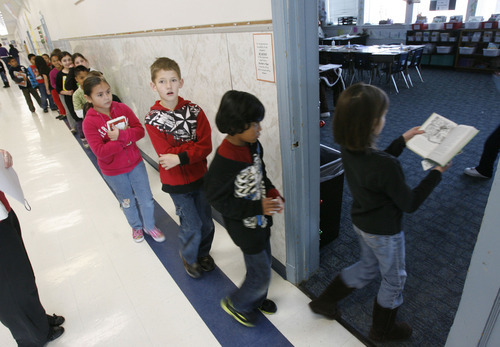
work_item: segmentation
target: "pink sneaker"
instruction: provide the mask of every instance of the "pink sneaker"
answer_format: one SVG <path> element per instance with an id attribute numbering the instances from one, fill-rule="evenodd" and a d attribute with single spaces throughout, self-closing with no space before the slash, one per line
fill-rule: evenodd
<path id="1" fill-rule="evenodd" d="M 144 240 L 143 231 L 142 229 L 133 229 L 133 237 L 134 241 L 138 243 L 143 241 Z"/>
<path id="2" fill-rule="evenodd" d="M 165 239 L 165 237 L 163 233 L 155 226 L 153 230 L 149 231 L 148 231 L 144 229 L 144 232 L 149 235 L 157 242 L 163 242 Z"/>

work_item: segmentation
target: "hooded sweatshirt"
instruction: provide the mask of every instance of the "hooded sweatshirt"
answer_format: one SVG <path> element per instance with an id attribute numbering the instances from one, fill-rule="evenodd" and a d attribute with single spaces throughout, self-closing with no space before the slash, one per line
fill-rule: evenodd
<path id="1" fill-rule="evenodd" d="M 211 133 L 211 128 L 204 112 L 198 105 L 179 97 L 177 105 L 173 111 L 162 106 L 158 100 L 145 117 L 145 126 L 154 147 L 158 155 L 167 154 L 175 154 L 179 156 L 180 164 L 168 170 L 159 165 L 160 178 L 163 185 L 162 190 L 169 193 L 183 194 L 201 188 L 203 177 L 207 169 L 207 162 L 206 157 L 212 152 Z"/>
<path id="2" fill-rule="evenodd" d="M 142 161 L 142 156 L 135 142 L 144 137 L 145 133 L 143 126 L 130 108 L 124 104 L 116 102 L 112 102 L 110 109 L 110 116 L 98 112 L 93 108 L 89 109 L 83 122 L 83 129 L 85 136 L 92 151 L 96 155 L 98 164 L 103 174 L 109 176 L 113 176 L 130 172 Z M 111 141 L 107 133 L 107 121 L 116 118 L 124 115 L 128 123 L 128 128 L 124 130 L 120 130 L 117 141 Z"/>

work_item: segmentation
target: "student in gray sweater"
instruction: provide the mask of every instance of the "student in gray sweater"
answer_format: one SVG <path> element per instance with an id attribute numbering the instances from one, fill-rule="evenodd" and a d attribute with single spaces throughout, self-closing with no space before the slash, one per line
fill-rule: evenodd
<path id="1" fill-rule="evenodd" d="M 335 141 L 340 144 L 345 174 L 353 199 L 351 213 L 354 230 L 358 236 L 361 250 L 361 256 L 358 262 L 342 270 L 318 298 L 310 302 L 311 311 L 335 320 L 341 316 L 336 303 L 356 289 L 363 288 L 381 274 L 382 280 L 378 294 L 374 301 L 373 320 L 369 335 L 371 339 L 378 342 L 390 340 L 406 339 L 411 336 L 412 328 L 405 322 L 396 322 L 397 310 L 403 302 L 403 289 L 407 275 L 405 269 L 405 240 L 402 225 L 403 212 L 412 213 L 419 207 L 441 180 L 441 175 L 448 167 L 435 166 L 420 183 L 417 187 L 412 188 L 407 185 L 398 157 L 412 137 L 423 132 L 417 127 L 412 128 L 396 139 L 383 151 L 376 148 L 375 143 L 385 124 L 385 117 L 389 103 L 387 95 L 380 89 L 371 85 L 357 84 L 345 90 L 340 97 L 334 114 L 333 131 Z"/>

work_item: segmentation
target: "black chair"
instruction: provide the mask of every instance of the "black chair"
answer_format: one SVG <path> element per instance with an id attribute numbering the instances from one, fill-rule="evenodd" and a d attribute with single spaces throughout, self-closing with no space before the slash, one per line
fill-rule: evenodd
<path id="1" fill-rule="evenodd" d="M 411 52 L 411 56 L 408 60 L 407 78 L 411 85 L 412 87 L 413 85 L 409 72 L 410 68 L 414 67 L 418 74 L 421 80 L 421 82 L 425 82 L 424 81 L 421 75 L 420 69 L 422 56 L 423 56 L 423 48 L 419 48 L 419 49 L 412 51 Z"/>
<path id="2" fill-rule="evenodd" d="M 377 64 L 372 61 L 370 54 L 362 53 L 354 53 L 353 58 L 352 65 L 353 63 L 355 73 L 354 72 L 352 76 L 350 84 L 352 84 L 354 80 L 355 75 L 357 72 L 359 80 L 363 80 L 365 70 L 370 73 L 369 81 L 370 85 L 374 77 L 375 71 Z"/>
<path id="3" fill-rule="evenodd" d="M 402 52 L 396 56 L 393 62 L 385 67 L 383 71 L 390 75 L 395 88 L 397 93 L 400 93 L 395 80 L 393 75 L 400 73 L 408 89 L 409 87 L 408 83 L 406 79 L 405 73 L 407 70 L 408 52 Z"/>

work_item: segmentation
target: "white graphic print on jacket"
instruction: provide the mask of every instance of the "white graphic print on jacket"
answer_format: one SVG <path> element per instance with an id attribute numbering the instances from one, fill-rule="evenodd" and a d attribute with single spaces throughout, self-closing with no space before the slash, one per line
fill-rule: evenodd
<path id="1" fill-rule="evenodd" d="M 236 176 L 235 185 L 234 196 L 238 198 L 243 198 L 251 200 L 261 200 L 265 193 L 265 187 L 263 179 L 263 174 L 262 170 L 261 159 L 257 152 L 253 156 L 253 164 L 243 170 Z M 248 228 L 255 229 L 258 225 L 264 229 L 267 225 L 267 219 L 261 215 L 250 217 L 243 219 L 244 226 Z"/>
<path id="2" fill-rule="evenodd" d="M 175 140 L 188 142 L 189 141 L 197 141 L 196 131 L 197 123 L 197 117 L 201 109 L 196 105 L 186 105 L 179 109 L 174 111 L 156 110 L 150 111 L 146 118 L 146 123 L 155 127 L 162 132 L 173 136 Z"/>

